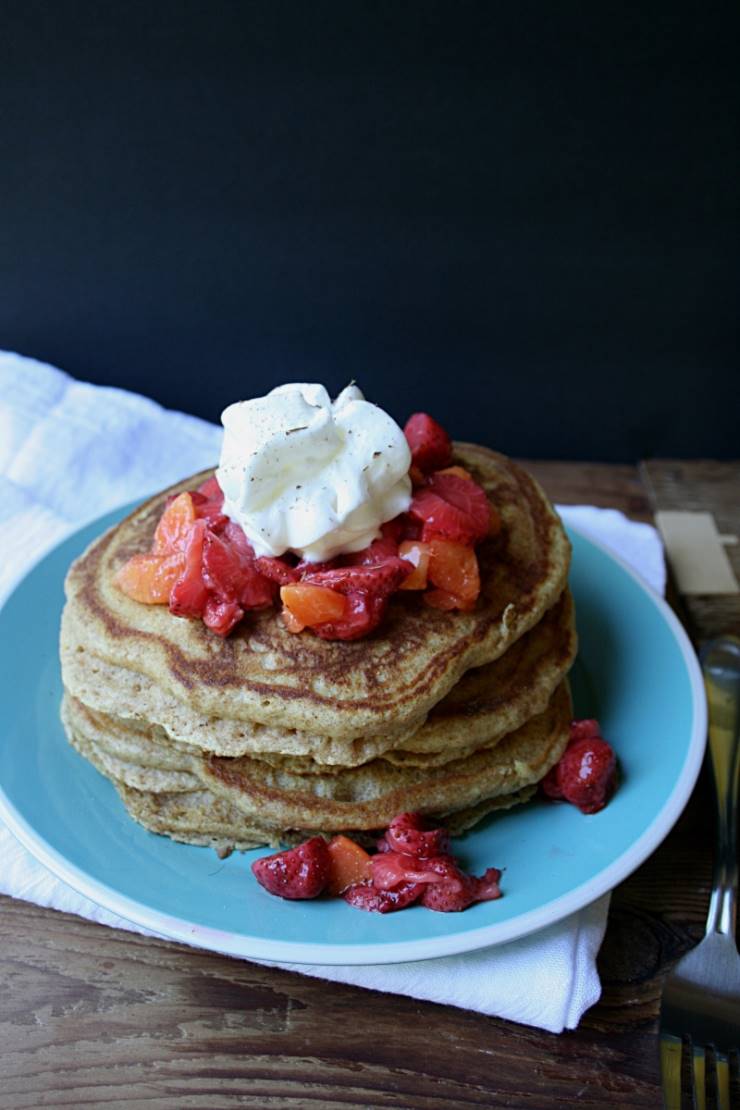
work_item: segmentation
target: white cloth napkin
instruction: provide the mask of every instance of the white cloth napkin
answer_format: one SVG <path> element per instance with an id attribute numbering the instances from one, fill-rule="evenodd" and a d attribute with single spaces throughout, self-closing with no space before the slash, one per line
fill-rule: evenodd
<path id="1" fill-rule="evenodd" d="M 34 560 L 87 520 L 128 501 L 137 499 L 217 461 L 222 430 L 201 420 L 164 409 L 152 401 L 129 392 L 77 382 L 51 366 L 7 352 L 0 352 L 0 598 L 5 596 Z M 595 962 L 605 929 L 609 899 L 608 895 L 560 922 L 524 939 L 463 955 L 402 964 L 361 967 L 279 964 L 304 974 L 454 1005 L 557 1032 L 577 1025 L 584 1011 L 597 1001 L 601 990 Z M 0 824 L 0 893 L 76 914 L 109 926 L 148 933 L 77 893 L 38 862 Z M 665 576 L 661 542 L 652 526 L 630 522 L 619 512 L 581 506 L 560 509 L 564 519 L 610 547 L 636 568 L 656 591 L 663 593 Z"/>

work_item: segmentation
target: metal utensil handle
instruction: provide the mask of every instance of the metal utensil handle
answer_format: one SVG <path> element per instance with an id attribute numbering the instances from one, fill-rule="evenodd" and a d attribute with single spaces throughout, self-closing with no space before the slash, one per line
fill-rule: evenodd
<path id="1" fill-rule="evenodd" d="M 737 850 L 737 823 L 738 785 L 740 778 L 740 639 L 733 636 L 724 636 L 707 644 L 701 654 L 709 711 L 709 754 L 716 792 L 718 809 L 718 836 L 713 878 L 713 886 L 706 926 L 707 934 L 717 932 L 734 938 L 735 934 L 738 875 Z"/>

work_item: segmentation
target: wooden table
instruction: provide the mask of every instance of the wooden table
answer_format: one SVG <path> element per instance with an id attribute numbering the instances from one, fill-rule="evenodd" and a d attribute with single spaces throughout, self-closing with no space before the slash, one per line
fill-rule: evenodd
<path id="1" fill-rule="evenodd" d="M 102 927 L 20 901 L 0 899 L 0 1102 L 2 1110 L 26 1107 L 251 1107 L 399 1107 L 432 1110 L 479 1106 L 546 1110 L 575 1103 L 587 1107 L 658 1107 L 660 1102 L 655 1020 L 664 969 L 698 940 L 709 899 L 713 818 L 704 775 L 682 819 L 658 851 L 614 893 L 607 934 L 599 960 L 604 987 L 602 1000 L 587 1013 L 577 1031 L 557 1036 L 456 1009 L 324 982 Z M 655 508 L 705 509 L 714 513 L 720 532 L 740 534 L 740 463 L 658 461 L 632 466 L 540 462 L 528 464 L 555 501 L 617 507 L 635 519 L 649 520 Z M 740 633 L 740 597 L 674 599 L 694 638 L 731 628 Z M 740 546 L 728 550 L 740 577 Z"/>

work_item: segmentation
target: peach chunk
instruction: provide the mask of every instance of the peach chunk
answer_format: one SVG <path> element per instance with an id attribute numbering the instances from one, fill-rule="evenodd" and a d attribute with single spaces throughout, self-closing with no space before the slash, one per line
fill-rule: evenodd
<path id="1" fill-rule="evenodd" d="M 340 895 L 346 888 L 361 882 L 372 877 L 371 862 L 371 857 L 361 846 L 346 836 L 340 834 L 335 836 L 329 841 L 327 846 L 330 857 L 330 875 L 328 887 L 328 892 L 333 895 Z"/>
<path id="2" fill-rule="evenodd" d="M 119 570 L 115 576 L 115 583 L 125 594 L 134 600 L 147 604 L 167 604 L 172 588 L 184 569 L 185 563 L 184 552 L 170 555 L 150 554 L 138 554 L 131 557 Z"/>
<path id="3" fill-rule="evenodd" d="M 176 496 L 167 507 L 160 519 L 155 530 L 152 548 L 153 553 L 161 555 L 169 554 L 184 550 L 192 527 L 196 518 L 194 503 L 189 492 L 183 492 Z"/>
<path id="4" fill-rule="evenodd" d="M 330 588 L 303 583 L 297 583 L 281 587 L 280 594 L 283 604 L 290 612 L 295 620 L 305 626 L 312 626 L 331 621 L 340 620 L 344 617 L 346 606 L 345 596 Z"/>
<path id="5" fill-rule="evenodd" d="M 420 541 L 404 541 L 399 546 L 398 553 L 400 557 L 412 563 L 415 569 L 398 587 L 402 590 L 422 590 L 426 588 L 430 553 L 430 544 Z"/>

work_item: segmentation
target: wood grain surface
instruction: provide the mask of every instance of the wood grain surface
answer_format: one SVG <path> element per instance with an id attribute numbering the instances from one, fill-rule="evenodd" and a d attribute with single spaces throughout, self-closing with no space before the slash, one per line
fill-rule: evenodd
<path id="1" fill-rule="evenodd" d="M 20 901 L 0 898 L 0 1108 L 73 1107 L 219 1108 L 223 1107 L 316 1108 L 402 1107 L 411 1110 L 451 1110 L 466 1107 L 505 1107 L 544 1110 L 566 1106 L 635 1108 L 660 1106 L 655 1020 L 664 970 L 700 937 L 709 894 L 713 819 L 707 784 L 703 776 L 686 811 L 660 849 L 614 893 L 607 933 L 599 960 L 604 989 L 601 1001 L 586 1014 L 578 1030 L 558 1036 L 452 1008 L 320 981 L 97 925 Z M 647 519 L 654 507 L 713 510 L 723 531 L 740 532 L 740 465 L 654 461 L 639 468 L 540 462 L 529 465 L 556 501 L 616 506 L 637 519 Z M 710 634 L 735 620 L 735 599 L 714 598 L 710 607 L 684 600 L 694 635 Z"/>

